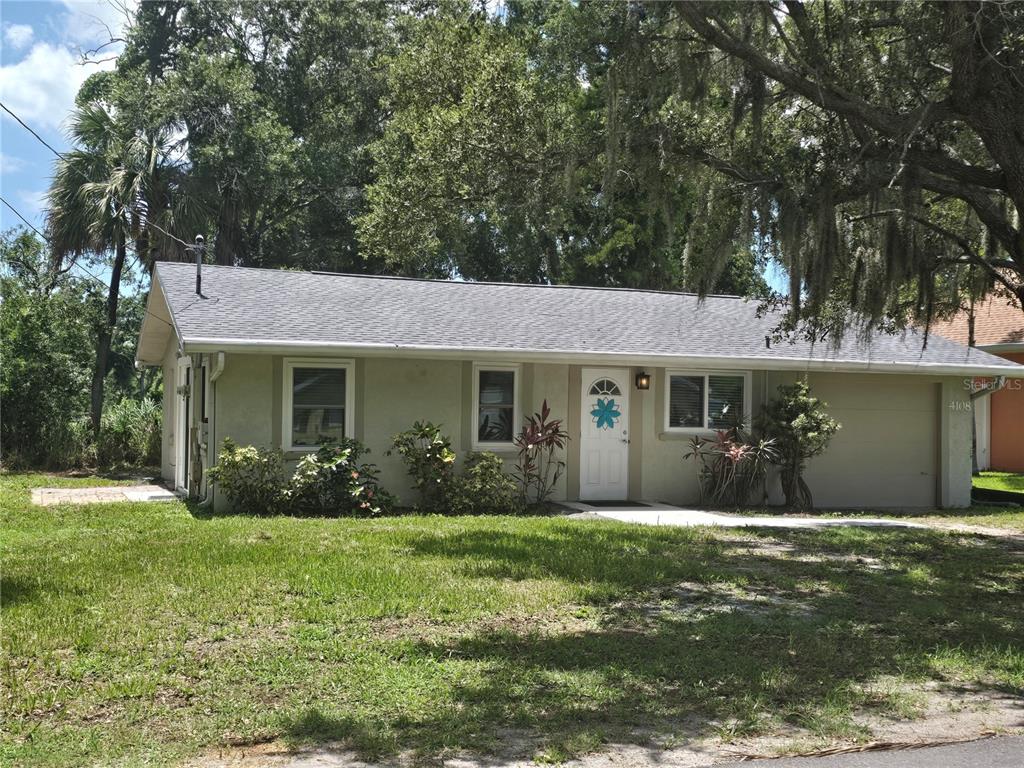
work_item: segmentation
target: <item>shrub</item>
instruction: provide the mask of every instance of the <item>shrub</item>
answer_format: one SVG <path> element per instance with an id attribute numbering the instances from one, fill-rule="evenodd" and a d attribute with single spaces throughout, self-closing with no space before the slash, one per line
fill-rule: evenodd
<path id="1" fill-rule="evenodd" d="M 778 388 L 779 396 L 768 404 L 761 415 L 759 423 L 766 436 L 773 439 L 778 453 L 777 463 L 782 467 L 781 478 L 787 506 L 796 510 L 813 508 L 812 494 L 802 476 L 808 459 L 823 453 L 841 425 L 826 413 L 827 404 L 811 396 L 809 385 L 805 382 L 798 382 L 793 385 L 783 385 Z"/>
<path id="2" fill-rule="evenodd" d="M 717 505 L 739 506 L 746 504 L 759 486 L 763 487 L 768 465 L 775 462 L 778 458 L 773 439 L 762 439 L 755 442 L 747 440 L 740 428 L 736 427 L 725 430 L 718 430 L 714 439 L 699 437 L 692 438 L 689 451 L 683 457 L 687 460 L 691 459 L 699 463 L 702 500 Z"/>
<path id="3" fill-rule="evenodd" d="M 519 484 L 521 502 L 525 505 L 532 504 L 541 505 L 547 502 L 565 468 L 565 462 L 557 456 L 556 451 L 563 450 L 570 436 L 563 428 L 561 420 L 550 419 L 550 409 L 545 398 L 540 412 L 526 418 L 526 423 L 513 442 L 519 452 L 515 470 L 515 477 Z"/>
<path id="4" fill-rule="evenodd" d="M 224 492 L 236 511 L 260 515 L 281 513 L 285 499 L 285 489 L 283 479 L 283 453 L 277 449 L 264 449 L 251 446 L 238 447 L 230 438 L 225 438 L 216 465 L 208 470 L 208 478 Z"/>
<path id="5" fill-rule="evenodd" d="M 420 507 L 440 511 L 445 509 L 454 472 L 455 453 L 451 449 L 450 439 L 441 433 L 440 427 L 429 422 L 416 421 L 410 429 L 394 435 L 391 448 L 386 455 L 397 453 L 404 459 L 407 471 L 420 495 Z"/>
<path id="6" fill-rule="evenodd" d="M 297 515 L 356 516 L 369 516 L 390 513 L 394 504 L 393 496 L 379 486 L 377 466 L 359 461 L 368 451 L 361 443 L 353 439 L 344 439 L 340 442 L 325 445 L 315 453 L 302 457 L 285 493 L 288 510 Z"/>
<path id="7" fill-rule="evenodd" d="M 140 400 L 124 399 L 104 409 L 101 421 L 101 427 L 96 446 L 97 462 L 106 467 L 122 464 L 137 466 L 151 466 L 159 463 L 160 459 L 162 411 L 160 405 L 149 399 Z"/>
<path id="8" fill-rule="evenodd" d="M 516 514 L 523 511 L 515 481 L 505 472 L 502 460 L 492 452 L 472 452 L 467 455 L 462 472 L 451 484 L 447 507 L 450 512 L 457 515 L 502 514 Z"/>

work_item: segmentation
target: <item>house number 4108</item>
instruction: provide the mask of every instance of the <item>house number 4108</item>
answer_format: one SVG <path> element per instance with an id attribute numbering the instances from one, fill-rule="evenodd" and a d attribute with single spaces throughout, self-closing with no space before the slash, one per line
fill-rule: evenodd
<path id="1" fill-rule="evenodd" d="M 950 402 L 949 405 L 950 410 L 971 412 L 972 408 L 972 403 L 968 401 L 955 400 Z"/>

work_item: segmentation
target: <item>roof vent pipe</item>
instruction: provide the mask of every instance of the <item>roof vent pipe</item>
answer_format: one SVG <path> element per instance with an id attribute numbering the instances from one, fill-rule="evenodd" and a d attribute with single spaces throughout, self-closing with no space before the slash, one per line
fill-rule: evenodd
<path id="1" fill-rule="evenodd" d="M 196 283 L 195 292 L 198 296 L 202 296 L 201 287 L 201 268 L 203 259 L 204 245 L 204 237 L 201 235 L 196 235 L 194 248 L 196 265 Z"/>

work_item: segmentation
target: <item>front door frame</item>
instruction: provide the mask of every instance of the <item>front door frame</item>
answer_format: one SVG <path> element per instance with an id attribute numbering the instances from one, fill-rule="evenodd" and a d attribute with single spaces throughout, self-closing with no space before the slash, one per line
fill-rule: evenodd
<path id="1" fill-rule="evenodd" d="M 175 465 L 174 482 L 176 491 L 188 491 L 189 466 L 189 413 L 192 399 L 189 395 L 191 363 L 191 357 L 184 356 L 177 359 L 174 396 L 175 408 L 175 416 L 174 447 Z"/>
<path id="2" fill-rule="evenodd" d="M 580 501 L 627 501 L 629 497 L 630 439 L 629 429 L 630 423 L 630 367 L 582 367 L 581 372 L 580 391 L 580 428 L 578 458 L 579 462 L 579 480 L 578 497 Z M 589 389 L 595 381 L 602 377 L 613 378 L 619 386 L 621 392 L 620 396 L 623 408 L 623 417 L 614 428 L 623 445 L 622 474 L 621 490 L 613 489 L 608 492 L 600 491 L 596 494 L 588 492 L 586 484 L 585 450 L 584 435 L 588 423 L 592 418 L 590 414 L 591 407 Z"/>

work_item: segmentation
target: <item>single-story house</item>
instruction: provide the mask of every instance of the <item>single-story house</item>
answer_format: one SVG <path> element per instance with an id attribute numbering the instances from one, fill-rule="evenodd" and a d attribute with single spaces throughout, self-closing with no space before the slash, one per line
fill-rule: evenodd
<path id="1" fill-rule="evenodd" d="M 394 434 L 423 419 L 442 424 L 460 458 L 471 450 L 491 450 L 512 461 L 513 437 L 525 414 L 537 411 L 545 399 L 572 436 L 564 456 L 567 467 L 556 493 L 560 500 L 642 500 L 691 505 L 700 498 L 696 469 L 682 459 L 688 439 L 727 424 L 731 412 L 754 417 L 781 385 L 804 377 L 843 426 L 826 453 L 810 462 L 807 478 L 819 507 L 959 507 L 971 502 L 971 380 L 977 376 L 1024 377 L 1024 366 L 938 337 L 923 347 L 920 334 L 880 335 L 863 344 L 851 334 L 839 346 L 770 340 L 779 318 L 740 298 L 639 290 L 445 281 L 205 266 L 199 291 L 195 265 L 160 262 L 155 268 L 137 352 L 137 364 L 162 367 L 165 380 L 162 467 L 164 477 L 221 507 L 226 501 L 205 483 L 205 474 L 224 438 L 259 446 L 279 446 L 293 462 L 326 438 L 352 435 L 370 447 L 385 487 L 414 502 L 400 458 L 384 455 Z"/>
<path id="2" fill-rule="evenodd" d="M 995 389 L 981 389 L 975 399 L 974 410 L 976 425 L 976 449 L 978 470 L 989 469 L 1010 472 L 1024 472 L 1024 379 L 1008 379 L 998 383 Z M 1024 364 L 1024 312 L 1017 301 L 1004 296 L 992 295 L 974 308 L 973 315 L 965 310 L 947 322 L 937 324 L 932 331 L 946 338 L 965 344 L 970 343 L 972 335 L 970 326 L 973 321 L 973 342 L 976 348 L 1011 361 Z"/>

